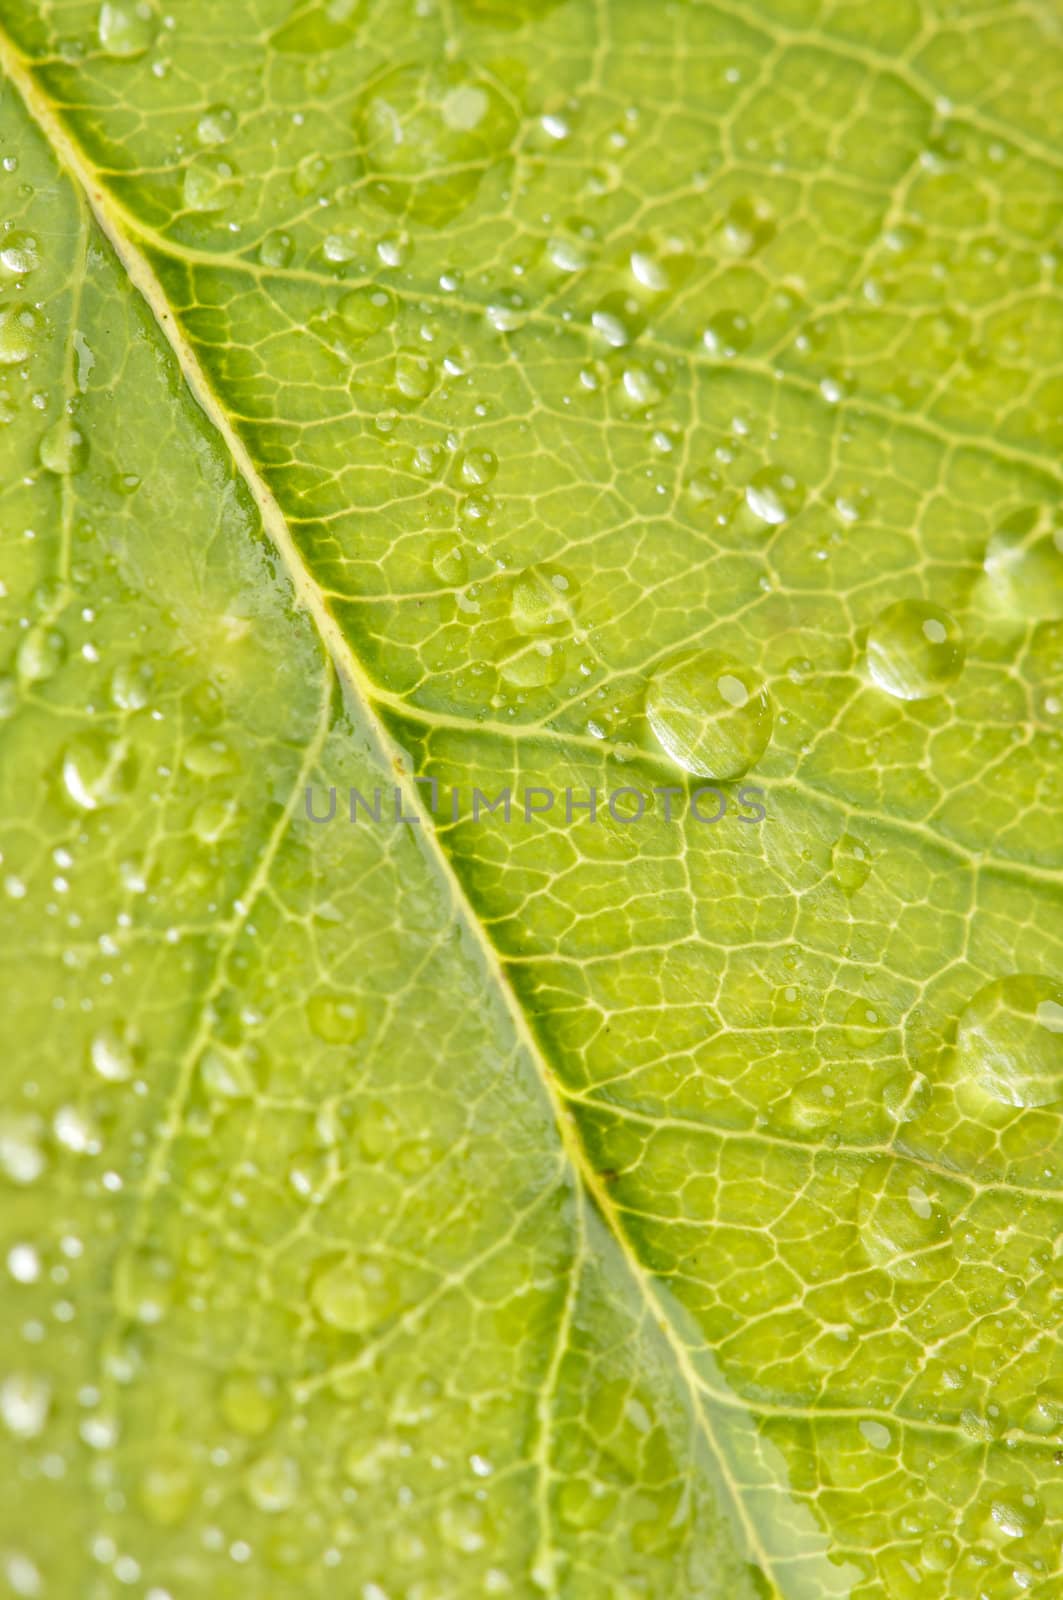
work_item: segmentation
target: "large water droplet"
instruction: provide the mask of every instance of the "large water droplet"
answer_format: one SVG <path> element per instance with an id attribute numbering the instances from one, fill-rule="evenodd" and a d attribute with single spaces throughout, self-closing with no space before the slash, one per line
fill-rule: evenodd
<path id="1" fill-rule="evenodd" d="M 296 4 L 288 21 L 274 31 L 268 40 L 273 49 L 285 54 L 314 55 L 334 51 L 350 41 L 354 37 L 365 0 L 311 0 L 310 4 Z"/>
<path id="2" fill-rule="evenodd" d="M 765 688 L 751 668 L 718 651 L 685 652 L 655 672 L 646 691 L 646 716 L 660 745 L 677 764 L 690 773 L 716 779 L 740 777 L 761 758 L 770 740 L 773 722 L 772 706 Z"/>
<path id="3" fill-rule="evenodd" d="M 517 123 L 511 107 L 489 80 L 461 62 L 400 66 L 377 81 L 364 98 L 354 119 L 373 198 L 395 213 L 403 212 L 423 222 L 439 224 L 451 219 L 471 201 L 489 167 L 509 153 Z"/>
<path id="4" fill-rule="evenodd" d="M 994 981 L 977 991 L 962 1013 L 957 1030 L 957 1065 L 963 1081 L 972 1084 L 996 1102 L 1015 1107 L 1038 1107 L 1063 1101 L 1063 984 L 1052 978 L 1030 974 L 1016 974 Z"/>
<path id="5" fill-rule="evenodd" d="M 703 342 L 707 350 L 713 355 L 720 358 L 731 358 L 748 348 L 752 340 L 752 326 L 748 318 L 740 311 L 722 310 L 709 319 L 703 335 Z"/>
<path id="6" fill-rule="evenodd" d="M 342 321 L 352 344 L 355 348 L 394 322 L 396 308 L 393 296 L 383 289 L 364 287 L 350 292 L 340 300 L 337 313 Z"/>
<path id="7" fill-rule="evenodd" d="M 131 60 L 143 55 L 153 44 L 157 30 L 157 20 L 152 6 L 144 0 L 134 4 L 129 0 L 105 0 L 99 11 L 97 28 L 99 43 L 104 53 L 115 58 Z"/>
<path id="8" fill-rule="evenodd" d="M 15 231 L 3 236 L 0 246 L 0 267 L 13 277 L 24 277 L 38 268 L 41 260 L 38 241 L 35 237 L 23 232 Z"/>
<path id="9" fill-rule="evenodd" d="M 272 1379 L 264 1375 L 237 1373 L 228 1378 L 222 1387 L 220 1401 L 222 1415 L 228 1426 L 238 1433 L 251 1437 L 265 1433 L 273 1423 L 277 1411 L 276 1385 Z"/>
<path id="10" fill-rule="evenodd" d="M 149 1520 L 160 1527 L 175 1527 L 184 1519 L 191 1505 L 195 1489 L 195 1479 L 190 1458 L 177 1445 L 171 1445 L 159 1454 L 143 1469 L 138 1486 L 138 1500 Z"/>
<path id="11" fill-rule="evenodd" d="M 965 646 L 961 630 L 953 618 L 941 608 L 922 601 L 904 600 L 889 606 L 877 617 L 868 634 L 867 661 L 871 676 L 878 686 L 899 699 L 918 700 L 939 694 L 957 679 L 964 665 Z"/>
<path id="12" fill-rule="evenodd" d="M 1001 610 L 1010 615 L 1032 621 L 1063 619 L 1063 523 L 1058 512 L 1051 513 L 1039 507 L 1026 507 L 1010 516 L 991 537 L 984 557 L 984 568 L 994 599 Z"/>
<path id="13" fill-rule="evenodd" d="M 437 373 L 433 362 L 419 350 L 399 350 L 394 359 L 394 386 L 402 400 L 416 404 L 425 399 L 432 391 L 437 380 Z"/>
<path id="14" fill-rule="evenodd" d="M 34 1182 L 45 1170 L 47 1162 L 43 1146 L 43 1127 L 39 1118 L 26 1114 L 0 1114 L 0 1169 L 10 1181 L 21 1186 Z"/>

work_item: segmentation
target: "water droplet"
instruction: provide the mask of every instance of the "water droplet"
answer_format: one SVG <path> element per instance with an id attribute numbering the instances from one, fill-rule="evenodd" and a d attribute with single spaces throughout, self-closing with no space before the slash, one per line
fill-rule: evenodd
<path id="1" fill-rule="evenodd" d="M 866 1049 L 876 1041 L 887 1029 L 887 1018 L 880 1004 L 863 999 L 856 999 L 849 1007 L 844 1018 L 845 1036 L 847 1041 L 857 1049 Z"/>
<path id="2" fill-rule="evenodd" d="M 778 526 L 797 514 L 804 504 L 805 492 L 803 485 L 790 473 L 778 467 L 766 467 L 757 472 L 746 487 L 745 498 L 748 509 L 761 523 L 771 526 Z"/>
<path id="3" fill-rule="evenodd" d="M 16 656 L 16 665 L 19 676 L 28 683 L 42 682 L 52 677 L 66 659 L 67 646 L 65 637 L 58 629 L 38 626 L 28 631 L 21 641 Z"/>
<path id="4" fill-rule="evenodd" d="M 38 240 L 27 233 L 14 231 L 4 236 L 0 245 L 0 267 L 14 277 L 24 277 L 38 268 L 41 260 Z"/>
<path id="5" fill-rule="evenodd" d="M 869 849 L 851 834 L 844 834 L 834 845 L 832 855 L 832 869 L 835 880 L 846 895 L 853 895 L 864 885 L 871 871 L 872 859 Z"/>
<path id="6" fill-rule="evenodd" d="M 152 6 L 143 0 L 136 4 L 121 0 L 105 0 L 100 9 L 97 28 L 99 43 L 105 54 L 118 59 L 133 60 L 145 54 L 154 42 L 157 30 L 157 21 Z"/>
<path id="7" fill-rule="evenodd" d="M 890 1430 L 886 1425 L 874 1420 L 867 1419 L 860 1422 L 859 1431 L 868 1444 L 874 1449 L 880 1451 L 888 1450 L 892 1443 L 892 1435 Z"/>
<path id="8" fill-rule="evenodd" d="M 247 1495 L 252 1504 L 261 1511 L 272 1514 L 287 1510 L 295 1503 L 299 1492 L 301 1477 L 297 1463 L 290 1457 L 280 1454 L 269 1454 L 252 1463 L 244 1474 L 244 1484 Z"/>
<path id="9" fill-rule="evenodd" d="M 492 481 L 497 473 L 498 463 L 497 456 L 489 449 L 473 449 L 463 453 L 459 459 L 458 466 L 460 478 L 465 484 L 475 487 L 484 487 Z"/>
<path id="10" fill-rule="evenodd" d="M 258 253 L 259 261 L 265 266 L 277 269 L 288 267 L 293 259 L 295 246 L 292 237 L 284 232 L 276 232 L 267 236 L 261 243 Z"/>
<path id="11" fill-rule="evenodd" d="M 509 155 L 517 121 L 509 104 L 488 79 L 461 62 L 400 66 L 377 81 L 364 97 L 354 120 L 373 198 L 392 211 L 436 226 L 452 219 L 471 202 L 489 168 Z"/>
<path id="12" fill-rule="evenodd" d="M 540 636 L 570 629 L 573 625 L 579 590 L 576 581 L 557 566 L 540 565 L 528 568 L 513 580 L 510 604 L 510 619 L 517 633 L 527 636 Z"/>
<path id="13" fill-rule="evenodd" d="M 358 1039 L 365 1031 L 365 1016 L 357 1001 L 352 996 L 322 991 L 311 996 L 306 1005 L 307 1020 L 312 1032 L 320 1039 L 329 1044 L 349 1044 Z"/>
<path id="14" fill-rule="evenodd" d="M 773 711 L 766 690 L 752 669 L 717 651 L 686 652 L 657 670 L 647 689 L 645 702 L 647 719 L 660 745 L 679 766 L 692 774 L 719 779 L 737 778 L 749 770 L 762 756 L 772 735 Z"/>
<path id="15" fill-rule="evenodd" d="M 91 811 L 117 805 L 132 792 L 136 779 L 136 759 L 125 740 L 94 734 L 79 735 L 69 744 L 62 758 L 61 770 L 63 786 L 68 799 L 80 810 Z"/>
<path id="16" fill-rule="evenodd" d="M 112 1026 L 101 1030 L 92 1039 L 89 1046 L 89 1057 L 92 1068 L 101 1077 L 109 1082 L 125 1082 L 133 1076 L 136 1065 L 136 1053 L 133 1035 L 126 1027 Z"/>
<path id="17" fill-rule="evenodd" d="M 534 639 L 514 649 L 499 661 L 499 674 L 505 682 L 518 689 L 530 689 L 546 687 L 556 682 L 561 675 L 564 667 L 564 656 L 561 648 L 544 639 Z"/>
<path id="18" fill-rule="evenodd" d="M 758 197 L 740 197 L 731 204 L 724 216 L 717 234 L 717 243 L 724 253 L 737 257 L 750 257 L 772 240 L 776 231 L 775 213 L 768 203 Z"/>
<path id="19" fill-rule="evenodd" d="M 314 1280 L 311 1292 L 311 1301 L 319 1316 L 331 1326 L 346 1332 L 362 1334 L 396 1313 L 402 1304 L 399 1286 L 382 1261 L 367 1255 L 351 1255 L 320 1274 Z"/>
<path id="20" fill-rule="evenodd" d="M 996 604 L 1007 614 L 1030 621 L 1063 619 L 1063 523 L 1057 511 L 1052 514 L 1040 507 L 1026 507 L 1010 516 L 991 537 L 984 560 L 984 567 Z"/>
<path id="21" fill-rule="evenodd" d="M 110 694 L 113 704 L 119 708 L 128 711 L 140 710 L 148 705 L 153 674 L 151 666 L 140 658 L 134 657 L 116 667 L 110 682 Z"/>
<path id="22" fill-rule="evenodd" d="M 925 699 L 940 693 L 957 679 L 964 665 L 965 645 L 960 627 L 947 612 L 926 602 L 905 599 L 888 607 L 872 623 L 867 642 L 867 660 L 870 673 L 876 684 L 894 697 L 905 700 Z"/>
<path id="23" fill-rule="evenodd" d="M 223 739 L 197 737 L 192 739 L 184 749 L 181 758 L 183 768 L 194 776 L 206 779 L 214 779 L 234 773 L 239 767 L 239 760 Z"/>
<path id="24" fill-rule="evenodd" d="M 721 310 L 709 319 L 703 337 L 704 346 L 712 355 L 722 358 L 731 358 L 748 348 L 752 341 L 752 326 L 749 319 L 742 313 L 734 310 Z"/>
<path id="25" fill-rule="evenodd" d="M 387 327 L 395 320 L 396 306 L 393 296 L 386 290 L 379 288 L 362 288 L 351 291 L 339 301 L 338 314 L 351 338 L 352 344 L 356 347 Z"/>
<path id="26" fill-rule="evenodd" d="M 857 1223 L 860 1241 L 869 1262 L 900 1282 L 921 1283 L 942 1281 L 953 1271 L 950 1216 L 957 1208 L 962 1195 L 959 1185 L 949 1185 L 915 1163 L 884 1158 L 869 1166 L 860 1185 L 857 1206 Z"/>
<path id="27" fill-rule="evenodd" d="M 467 576 L 467 561 L 463 546 L 458 538 L 448 538 L 437 541 L 431 548 L 430 557 L 434 573 L 440 581 L 449 587 L 459 587 L 465 583 Z"/>
<path id="28" fill-rule="evenodd" d="M 234 164 L 225 157 L 203 154 L 193 158 L 185 168 L 182 190 L 184 204 L 187 209 L 196 213 L 209 214 L 222 212 L 230 206 L 242 188 L 242 181 Z"/>
<path id="29" fill-rule="evenodd" d="M 38 454 L 41 465 L 48 471 L 57 475 L 75 474 L 84 470 L 88 459 L 88 445 L 84 436 L 68 416 L 61 416 L 43 435 L 38 448 Z"/>
<path id="30" fill-rule="evenodd" d="M 200 144 L 207 146 L 218 146 L 227 142 L 235 133 L 237 125 L 236 115 L 232 108 L 223 104 L 217 104 L 208 108 L 199 118 L 196 129 L 196 136 Z"/>
<path id="31" fill-rule="evenodd" d="M 415 404 L 423 400 L 432 392 L 437 380 L 437 374 L 433 362 L 419 350 L 399 350 L 394 359 L 394 387 L 402 398 Z"/>
<path id="32" fill-rule="evenodd" d="M 0 1170 L 13 1182 L 21 1186 L 34 1182 L 45 1171 L 46 1159 L 42 1142 L 43 1128 L 39 1118 L 30 1115 L 4 1114 L 0 1116 Z"/>
<path id="33" fill-rule="evenodd" d="M 259 1436 L 268 1431 L 276 1415 L 276 1384 L 269 1376 L 241 1373 L 230 1376 L 223 1385 L 220 1397 L 221 1413 L 226 1424 L 236 1432 L 249 1437 Z"/>
<path id="34" fill-rule="evenodd" d="M 0 365 L 21 365 L 29 360 L 34 351 L 38 330 L 38 320 L 32 309 L 24 305 L 0 307 Z"/>
<path id="35" fill-rule="evenodd" d="M 963 1080 L 1001 1104 L 1018 1107 L 1046 1106 L 1063 1100 L 1063 984 L 1054 979 L 1032 974 L 1016 974 L 991 982 L 978 991 L 963 1010 L 957 1029 L 957 1066 Z"/>
<path id="36" fill-rule="evenodd" d="M 209 799 L 198 805 L 192 817 L 192 831 L 197 839 L 206 844 L 214 844 L 228 832 L 239 815 L 240 809 L 235 797 L 230 796 L 222 798 Z"/>
<path id="37" fill-rule="evenodd" d="M 191 1505 L 195 1488 L 195 1480 L 190 1459 L 178 1446 L 171 1446 L 165 1453 L 161 1453 L 144 1468 L 138 1484 L 138 1500 L 148 1519 L 159 1527 L 175 1527 L 184 1519 Z"/>
<path id="38" fill-rule="evenodd" d="M 990 1502 L 990 1516 L 995 1527 L 1003 1537 L 1010 1539 L 1024 1538 L 1037 1531 L 1045 1521 L 1045 1508 L 1039 1497 L 1030 1489 L 1024 1490 L 1016 1487 L 999 1490 L 993 1493 Z"/>
<path id="39" fill-rule="evenodd" d="M 599 1527 L 608 1520 L 616 1505 L 616 1491 L 600 1482 L 579 1477 L 572 1477 L 562 1484 L 558 1494 L 558 1514 L 561 1521 L 570 1528 L 587 1529 Z"/>
<path id="40" fill-rule="evenodd" d="M 44 1430 L 51 1402 L 51 1390 L 47 1380 L 30 1374 L 21 1373 L 8 1376 L 0 1387 L 0 1416 L 9 1432 L 17 1438 L 27 1440 L 38 1437 Z"/>

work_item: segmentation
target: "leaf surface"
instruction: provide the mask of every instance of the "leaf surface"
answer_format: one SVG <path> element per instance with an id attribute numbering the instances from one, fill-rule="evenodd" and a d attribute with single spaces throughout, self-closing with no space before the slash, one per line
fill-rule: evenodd
<path id="1" fill-rule="evenodd" d="M 230 6 L 6 2 L 0 19 L 2 550 L 3 1078 L 0 1124 L 6 1270 L 0 1406 L 7 1474 L 0 1575 L 12 1595 L 618 1600 L 990 1600 L 1059 1594 L 1063 1377 L 1059 1362 L 1060 1105 L 1063 1100 L 1061 338 L 1058 17 L 1048 5 L 664 4 L 578 0 L 245 0 Z M 510 789 L 512 816 L 472 809 Z"/>

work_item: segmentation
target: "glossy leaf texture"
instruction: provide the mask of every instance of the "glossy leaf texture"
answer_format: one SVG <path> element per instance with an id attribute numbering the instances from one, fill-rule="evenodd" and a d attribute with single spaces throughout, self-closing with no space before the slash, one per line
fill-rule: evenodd
<path id="1" fill-rule="evenodd" d="M 411 1600 L 1053 1600 L 1061 1593 L 1060 1108 L 1063 1103 L 1063 617 L 1060 14 L 1047 0 L 446 0 L 5 0 L 0 10 L 0 290 L 2 977 L 0 1442 L 0 1590 L 16 1597 Z M 510 787 L 513 815 L 470 811 Z"/>

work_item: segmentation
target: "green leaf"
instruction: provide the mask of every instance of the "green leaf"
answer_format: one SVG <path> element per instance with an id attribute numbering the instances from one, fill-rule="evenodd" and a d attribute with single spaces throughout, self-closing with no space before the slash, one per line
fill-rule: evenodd
<path id="1" fill-rule="evenodd" d="M 1063 577 L 1058 16 L 1047 3 L 579 0 L 182 0 L 5 0 L 1 28 L 0 406 L 3 513 L 0 714 L 5 1049 L 0 1117 L 3 1236 L 1 1585 L 13 1596 L 585 1600 L 1050 1600 L 1061 1592 L 1060 1109 L 1063 1098 Z"/>

